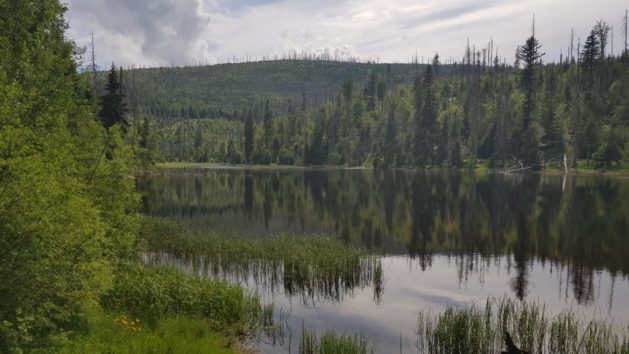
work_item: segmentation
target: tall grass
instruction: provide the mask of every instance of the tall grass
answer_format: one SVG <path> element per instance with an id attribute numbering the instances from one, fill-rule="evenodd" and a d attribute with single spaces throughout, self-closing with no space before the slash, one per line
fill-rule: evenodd
<path id="1" fill-rule="evenodd" d="M 340 334 L 329 331 L 318 337 L 315 331 L 303 328 L 299 346 L 299 354 L 358 354 L 375 353 L 375 348 L 369 345 L 367 340 L 363 335 L 353 334 Z"/>
<path id="2" fill-rule="evenodd" d="M 146 353 L 227 354 L 235 354 L 233 339 L 217 333 L 210 331 L 207 321 L 200 319 L 181 317 L 162 318 L 158 320 L 151 326 L 147 326 L 140 321 L 123 316 L 105 313 L 90 314 L 89 321 L 89 332 L 82 336 L 75 338 L 59 350 L 59 354 L 111 353 L 124 354 Z"/>
<path id="3" fill-rule="evenodd" d="M 598 320 L 583 321 L 575 312 L 566 311 L 554 316 L 549 314 L 543 306 L 537 303 L 521 302 L 506 298 L 500 299 L 489 299 L 482 308 L 476 305 L 462 309 L 448 308 L 445 312 L 435 315 L 428 312 L 419 312 L 417 324 L 417 347 L 421 353 L 446 353 L 451 354 L 484 353 L 497 353 L 504 349 L 504 331 L 509 332 L 519 349 L 533 353 L 574 354 L 616 354 L 629 354 L 629 335 L 626 325 L 622 326 L 607 320 Z"/>
<path id="4" fill-rule="evenodd" d="M 128 314 L 134 318 L 142 319 L 143 323 L 153 324 L 158 320 L 164 317 L 178 317 L 201 318 L 207 321 L 211 328 L 239 335 L 246 334 L 269 321 L 272 316 L 272 307 L 264 309 L 257 298 L 250 296 L 240 287 L 217 281 L 211 281 L 185 275 L 174 269 L 163 267 L 149 267 L 136 264 L 129 264 L 121 267 L 115 277 L 113 286 L 102 298 L 103 307 L 112 312 Z"/>
<path id="5" fill-rule="evenodd" d="M 330 299 L 341 300 L 345 294 L 351 293 L 354 289 L 372 285 L 378 290 L 373 294 L 379 298 L 382 294 L 383 276 L 379 258 L 368 256 L 362 252 L 347 246 L 337 239 L 320 236 L 295 236 L 283 235 L 265 238 L 256 238 L 230 237 L 211 232 L 201 233 L 193 232 L 178 224 L 167 220 L 146 217 L 142 223 L 141 236 L 147 243 L 149 252 L 144 259 L 150 263 L 175 264 L 181 267 L 187 267 L 197 273 L 225 280 L 236 281 L 245 281 L 251 279 L 267 289 L 283 289 L 288 296 L 296 295 L 305 298 L 324 297 Z"/>

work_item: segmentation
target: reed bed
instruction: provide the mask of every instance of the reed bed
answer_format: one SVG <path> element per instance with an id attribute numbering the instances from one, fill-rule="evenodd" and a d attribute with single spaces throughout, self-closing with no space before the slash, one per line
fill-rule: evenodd
<path id="1" fill-rule="evenodd" d="M 421 353 L 450 354 L 485 353 L 499 353 L 505 349 L 504 333 L 508 332 L 520 349 L 532 353 L 575 354 L 629 354 L 629 332 L 627 326 L 618 324 L 606 319 L 585 321 L 572 311 L 564 311 L 557 315 L 550 315 L 545 307 L 535 302 L 522 302 L 506 298 L 501 299 L 488 299 L 483 308 L 476 305 L 463 309 L 449 308 L 442 313 L 433 315 L 429 312 L 419 312 L 417 324 L 417 347 Z"/>
<path id="2" fill-rule="evenodd" d="M 177 270 L 165 267 L 152 267 L 135 264 L 122 265 L 115 277 L 113 286 L 102 298 L 102 306 L 110 312 L 127 314 L 133 318 L 141 319 L 141 322 L 151 325 L 163 318 L 183 317 L 204 319 L 215 330 L 237 335 L 248 334 L 262 327 L 272 325 L 273 306 L 262 307 L 258 298 L 248 295 L 244 289 L 224 282 L 201 279 L 183 274 Z"/>
<path id="3" fill-rule="evenodd" d="M 155 264 L 170 264 L 185 268 L 198 274 L 229 281 L 253 281 L 262 288 L 275 290 L 282 289 L 288 296 L 300 296 L 305 299 L 322 298 L 340 300 L 348 293 L 352 293 L 354 289 L 374 286 L 374 297 L 381 297 L 383 290 L 383 275 L 379 257 L 367 256 L 364 252 L 347 246 L 337 239 L 323 236 L 300 236 L 282 235 L 264 238 L 231 237 L 210 232 L 199 233 L 191 231 L 179 224 L 163 219 L 145 218 L 142 227 L 141 236 L 147 243 L 149 251 L 145 256 L 145 261 Z"/>
<path id="4" fill-rule="evenodd" d="M 303 328 L 298 350 L 300 354 L 360 354 L 375 353 L 375 348 L 371 346 L 367 340 L 363 335 L 355 334 L 340 334 L 329 331 L 324 333 L 319 337 L 315 331 Z"/>

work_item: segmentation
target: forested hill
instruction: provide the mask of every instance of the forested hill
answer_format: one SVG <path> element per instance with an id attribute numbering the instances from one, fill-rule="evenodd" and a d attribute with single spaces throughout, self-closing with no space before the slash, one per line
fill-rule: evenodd
<path id="1" fill-rule="evenodd" d="M 179 68 L 163 68 L 110 71 L 108 80 L 119 75 L 122 89 L 115 92 L 115 96 L 123 99 L 132 134 L 138 132 L 156 159 L 170 161 L 249 163 L 257 164 L 413 166 L 474 167 L 480 161 L 487 161 L 490 166 L 518 170 L 563 166 L 577 168 L 581 159 L 587 168 L 622 168 L 629 160 L 629 49 L 617 56 L 606 52 L 608 25 L 599 21 L 578 51 L 557 63 L 543 62 L 542 44 L 533 34 L 517 47 L 515 64 L 511 65 L 468 47 L 459 64 L 442 65 L 437 54 L 428 64 L 387 64 L 300 60 L 285 60 Z"/>
<path id="2" fill-rule="evenodd" d="M 152 118 L 169 121 L 204 118 L 232 118 L 235 112 L 240 112 L 255 101 L 260 102 L 270 99 L 271 110 L 278 112 L 285 108 L 289 98 L 296 104 L 301 104 L 303 93 L 308 104 L 315 105 L 334 99 L 343 82 L 350 79 L 357 83 L 365 83 L 373 74 L 382 85 L 392 86 L 401 83 L 410 83 L 425 67 L 420 64 L 386 64 L 343 62 L 312 60 L 278 60 L 257 62 L 174 68 L 155 68 L 126 70 L 123 77 L 125 93 L 128 103 L 128 109 L 132 115 L 146 115 Z M 444 66 L 444 74 L 452 71 Z M 99 81 L 104 82 L 105 72 Z"/>

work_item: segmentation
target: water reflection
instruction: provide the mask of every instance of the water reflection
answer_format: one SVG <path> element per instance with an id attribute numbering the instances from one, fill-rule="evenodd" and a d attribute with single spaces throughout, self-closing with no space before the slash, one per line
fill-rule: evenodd
<path id="1" fill-rule="evenodd" d="M 176 172 L 150 177 L 140 182 L 146 213 L 177 219 L 196 229 L 219 228 L 246 233 L 255 237 L 287 232 L 308 234 L 319 233 L 335 235 L 345 241 L 387 254 L 409 255 L 422 271 L 431 271 L 436 253 L 456 259 L 458 282 L 469 279 L 471 274 L 482 274 L 483 267 L 489 267 L 491 260 L 502 259 L 509 274 L 509 288 L 512 295 L 520 299 L 539 294 L 531 277 L 531 270 L 537 263 L 551 272 L 561 269 L 566 275 L 559 278 L 563 292 L 570 290 L 576 303 L 587 305 L 596 300 L 597 285 L 595 281 L 597 272 L 604 271 L 613 279 L 619 276 L 624 279 L 629 273 L 629 181 L 601 178 L 568 178 L 533 175 L 496 175 L 478 176 L 462 173 L 423 173 L 399 171 L 341 170 L 271 171 L 208 170 L 192 172 Z"/>
<path id="2" fill-rule="evenodd" d="M 174 254 L 162 252 L 148 252 L 143 255 L 143 262 L 147 264 L 171 266 L 188 273 L 211 279 L 220 280 L 243 285 L 254 291 L 257 295 L 272 298 L 277 294 L 290 298 L 299 297 L 305 305 L 314 305 L 319 303 L 323 300 L 330 302 L 341 302 L 347 297 L 366 288 L 373 289 L 373 300 L 378 305 L 381 301 L 383 290 L 383 279 L 382 266 L 380 258 L 371 256 L 361 257 L 323 268 L 288 259 L 282 262 L 275 260 L 247 259 L 233 259 L 217 256 L 218 259 L 204 255 Z"/>

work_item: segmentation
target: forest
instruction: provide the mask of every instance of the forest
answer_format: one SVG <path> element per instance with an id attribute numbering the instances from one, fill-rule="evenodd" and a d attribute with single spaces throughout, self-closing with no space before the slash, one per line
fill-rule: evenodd
<path id="1" fill-rule="evenodd" d="M 494 54 L 491 42 L 481 50 L 467 44 L 462 59 L 441 64 L 438 53 L 428 63 L 390 64 L 313 61 L 295 59 L 198 67 L 126 70 L 126 87 L 121 89 L 128 107 L 130 121 L 140 128 L 144 119 L 148 119 L 151 155 L 159 161 L 211 162 L 248 164 L 372 166 L 383 167 L 474 167 L 478 164 L 507 170 L 552 168 L 619 169 L 629 158 L 629 67 L 626 49 L 619 55 L 608 54 L 609 25 L 601 20 L 595 24 L 584 43 L 571 43 L 571 52 L 556 63 L 544 63 L 544 48 L 534 33 L 516 48 L 516 61 L 511 64 Z"/>
<path id="2" fill-rule="evenodd" d="M 86 50 L 67 38 L 66 6 L 57 0 L 0 1 L 0 353 L 242 352 L 237 345 L 256 334 L 281 335 L 283 314 L 228 276 L 257 276 L 289 293 L 340 301 L 357 288 L 373 287 L 375 303 L 381 300 L 383 288 L 382 257 L 368 252 L 384 240 L 377 235 L 397 228 L 401 238 L 392 241 L 409 247 L 412 256 L 468 249 L 466 236 L 487 244 L 475 252 L 491 255 L 516 251 L 516 264 L 524 269 L 529 253 L 558 262 L 582 262 L 626 276 L 629 266 L 621 253 L 610 258 L 608 250 L 627 243 L 616 231 L 625 229 L 627 217 L 615 207 L 625 204 L 627 190 L 610 183 L 602 183 L 602 192 L 590 192 L 592 185 L 567 184 L 579 187 L 574 197 L 545 196 L 539 177 L 518 187 L 528 194 L 500 205 L 500 193 L 475 195 L 493 183 L 453 177 L 447 182 L 464 186 L 451 193 L 431 177 L 411 178 L 395 174 L 394 168 L 416 167 L 473 168 L 479 165 L 516 171 L 553 168 L 623 169 L 629 162 L 629 58 L 626 45 L 621 55 L 607 54 L 609 25 L 597 21 L 584 44 L 557 63 L 544 63 L 542 47 L 534 32 L 517 49 L 513 65 L 495 55 L 491 44 L 481 50 L 467 44 L 463 60 L 442 62 L 437 54 L 428 63 L 382 64 L 371 62 L 337 62 L 320 58 L 292 58 L 263 62 L 177 68 L 121 68 L 112 63 L 110 71 L 97 71 L 93 47 L 90 70 Z M 308 178 L 285 179 L 288 190 L 280 193 L 279 179 L 258 179 L 255 186 L 249 176 L 230 180 L 245 189 L 243 199 L 222 184 L 223 199 L 237 198 L 251 215 L 285 214 L 281 199 L 305 182 L 312 192 L 294 197 L 304 220 L 315 205 L 331 204 L 329 215 L 342 216 L 341 222 L 330 222 L 344 236 L 275 234 L 253 240 L 207 228 L 200 230 L 145 212 L 161 208 L 195 214 L 182 200 L 186 186 L 194 186 L 198 200 L 211 195 L 202 208 L 221 207 L 221 196 L 184 176 L 171 188 L 151 184 L 150 176 L 163 161 L 302 166 L 325 165 L 373 167 L 384 187 L 386 217 L 374 219 L 371 207 L 354 208 L 352 215 L 339 212 L 341 203 L 380 205 L 380 197 L 370 199 L 365 193 L 375 182 L 359 182 L 360 190 L 348 189 L 339 178 L 327 180 L 330 195 Z M 302 323 L 299 352 L 369 352 L 364 337 L 309 332 Z M 596 215 L 583 230 L 610 230 L 607 238 L 579 240 L 556 236 L 563 249 L 556 249 L 536 238 L 520 244 L 521 234 L 529 231 L 575 233 L 574 224 L 564 220 Z M 573 338 L 587 337 L 586 329 L 600 325 L 602 336 L 588 336 L 592 347 L 628 349 L 629 333 L 612 336 L 613 328 L 604 322 L 574 322 Z M 181 256 L 226 277 L 210 278 L 152 261 Z M 503 347 L 500 338 L 506 327 L 513 332 L 519 316 L 529 318 L 525 304 L 524 309 L 492 329 L 492 348 Z M 475 237 L 475 225 L 503 226 L 514 239 Z M 437 209 L 461 222 L 440 225 L 429 213 Z M 558 214 L 557 220 L 528 224 L 538 213 Z M 425 243 L 436 233 L 448 235 L 447 244 Z M 564 255 L 563 250 L 581 251 L 592 242 L 588 256 Z M 501 210 L 516 210 L 524 217 L 499 216 Z M 562 207 L 572 199 L 583 203 L 583 209 Z M 497 215 L 477 217 L 467 210 L 491 211 Z M 442 339 L 443 333 L 425 330 L 425 337 Z M 572 338 L 552 327 L 554 339 Z M 574 284 L 574 293 L 589 288 L 589 284 Z M 416 196 L 411 202 L 397 201 L 411 192 Z M 517 341 L 525 337 L 514 332 Z"/>

